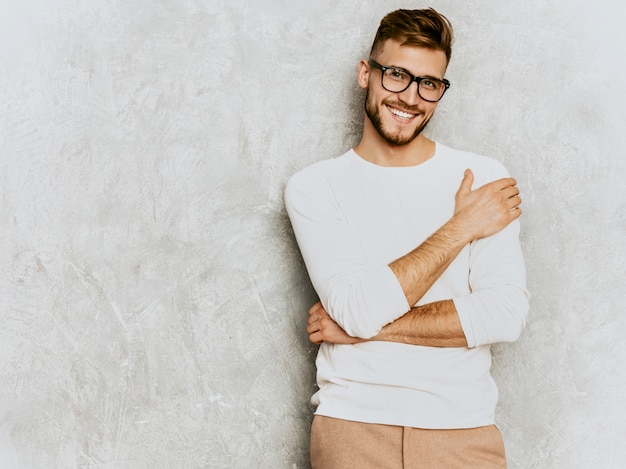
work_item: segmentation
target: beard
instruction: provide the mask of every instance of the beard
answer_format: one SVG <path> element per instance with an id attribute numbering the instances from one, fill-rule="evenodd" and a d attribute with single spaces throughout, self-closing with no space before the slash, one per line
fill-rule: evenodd
<path id="1" fill-rule="evenodd" d="M 380 109 L 376 107 L 375 102 L 370 102 L 368 89 L 366 94 L 365 105 L 365 111 L 367 116 L 375 129 L 383 140 L 387 143 L 394 146 L 400 146 L 407 145 L 420 135 L 427 125 L 432 117 L 432 115 L 423 120 L 421 124 L 417 126 L 413 133 L 408 136 L 403 136 L 400 132 L 393 134 L 384 129 L 380 113 Z M 403 108 L 405 106 L 396 106 L 399 108 Z"/>

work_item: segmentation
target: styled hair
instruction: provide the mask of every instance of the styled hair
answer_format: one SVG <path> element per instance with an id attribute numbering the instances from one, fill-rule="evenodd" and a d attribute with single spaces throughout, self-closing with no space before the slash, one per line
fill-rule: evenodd
<path id="1" fill-rule="evenodd" d="M 409 10 L 401 9 L 388 13 L 382 20 L 377 31 L 370 54 L 373 58 L 382 51 L 385 42 L 390 39 L 397 41 L 404 45 L 418 46 L 445 52 L 448 64 L 451 57 L 453 38 L 452 26 L 448 19 L 432 8 L 427 9 Z"/>

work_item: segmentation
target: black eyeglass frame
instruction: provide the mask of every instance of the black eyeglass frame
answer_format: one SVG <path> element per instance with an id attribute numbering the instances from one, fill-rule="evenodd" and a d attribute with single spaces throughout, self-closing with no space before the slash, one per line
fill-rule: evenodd
<path id="1" fill-rule="evenodd" d="M 374 68 L 381 70 L 381 84 L 385 90 L 390 92 L 399 93 L 403 92 L 410 87 L 413 82 L 417 83 L 418 96 L 428 102 L 437 102 L 441 100 L 446 92 L 451 86 L 450 82 L 446 79 L 439 79 L 434 77 L 424 76 L 415 76 L 408 71 L 402 68 L 385 66 L 382 65 L 372 59 L 369 59 L 369 65 Z M 384 76 L 386 70 L 396 70 L 405 73 L 409 76 L 410 80 L 406 87 L 404 89 L 397 91 L 389 90 L 384 84 Z M 419 89 L 421 80 L 430 80 L 443 83 L 444 87 L 440 97 L 435 101 L 424 98 L 421 94 Z"/>

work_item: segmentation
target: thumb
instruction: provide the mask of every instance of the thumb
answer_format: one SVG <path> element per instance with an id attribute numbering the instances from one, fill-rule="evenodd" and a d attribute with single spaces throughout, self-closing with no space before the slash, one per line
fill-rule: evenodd
<path id="1" fill-rule="evenodd" d="M 459 188 L 458 193 L 466 193 L 471 192 L 473 183 L 474 181 L 474 177 L 473 173 L 470 169 L 466 169 L 464 175 L 463 179 Z"/>

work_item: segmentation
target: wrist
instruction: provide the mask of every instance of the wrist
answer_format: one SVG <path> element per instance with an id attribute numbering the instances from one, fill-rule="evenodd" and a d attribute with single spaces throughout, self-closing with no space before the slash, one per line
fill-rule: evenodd
<path id="1" fill-rule="evenodd" d="M 446 235 L 449 240 L 451 245 L 461 249 L 466 245 L 478 238 L 471 230 L 471 220 L 469 220 L 461 213 L 455 213 L 453 216 L 443 227 L 446 231 Z"/>

